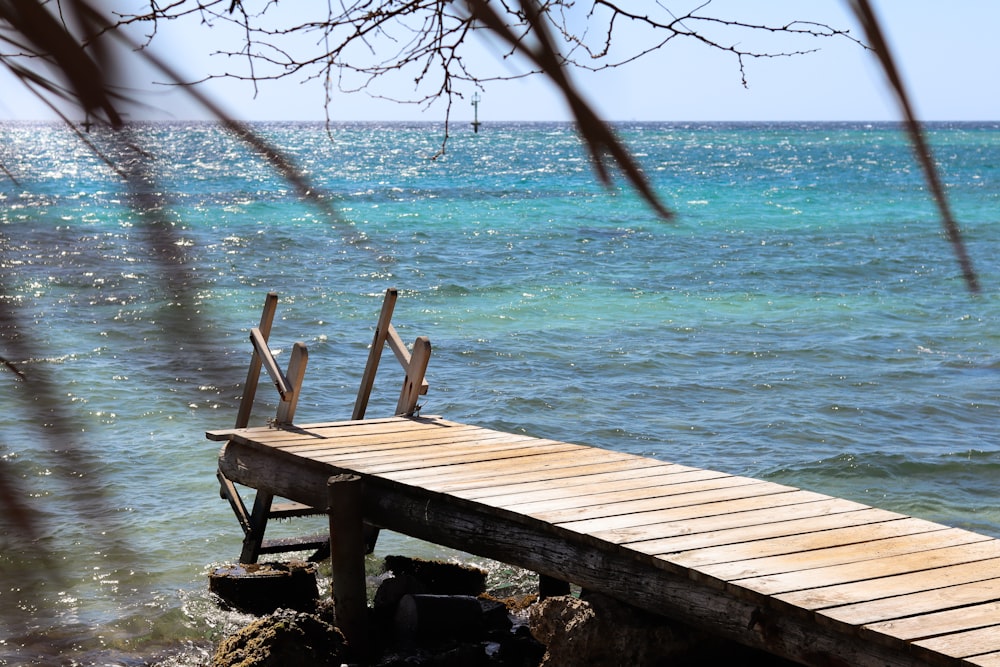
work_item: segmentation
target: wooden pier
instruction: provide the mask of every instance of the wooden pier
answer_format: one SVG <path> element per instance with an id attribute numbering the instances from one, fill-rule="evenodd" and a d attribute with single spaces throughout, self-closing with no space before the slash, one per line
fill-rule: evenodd
<path id="1" fill-rule="evenodd" d="M 808 665 L 904 666 L 961 665 L 1000 667 L 1000 540 L 789 486 L 581 445 L 511 434 L 436 417 L 402 416 L 295 425 L 290 423 L 209 431 L 208 438 L 225 442 L 219 455 L 219 477 L 257 490 L 330 513 L 331 527 L 348 546 L 334 547 L 334 593 L 337 597 L 337 573 L 353 572 L 363 555 L 359 534 L 361 522 L 535 571 L 547 579 L 570 582 L 736 641 Z M 341 582 L 342 594 L 357 606 L 355 582 Z M 424 378 L 407 373 L 410 390 Z"/>

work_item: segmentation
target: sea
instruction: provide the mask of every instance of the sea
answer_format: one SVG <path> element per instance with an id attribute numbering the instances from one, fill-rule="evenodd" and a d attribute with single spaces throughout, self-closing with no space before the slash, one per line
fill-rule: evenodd
<path id="1" fill-rule="evenodd" d="M 1000 537 L 1000 123 L 931 123 L 927 137 L 982 289 L 977 296 L 967 288 L 908 138 L 895 123 L 618 123 L 614 128 L 673 217 L 661 218 L 617 172 L 603 185 L 570 123 L 483 123 L 476 133 L 464 123 L 259 123 L 250 127 L 301 171 L 298 185 L 238 137 L 211 123 L 132 124 L 124 135 L 41 123 L 0 123 L 0 328 L 0 395 L 6 408 L 0 425 L 0 665 L 206 665 L 218 641 L 249 618 L 220 608 L 208 592 L 208 573 L 239 558 L 242 533 L 215 480 L 218 446 L 204 432 L 233 426 L 251 352 L 248 335 L 270 290 L 280 297 L 270 344 L 282 365 L 296 340 L 308 345 L 309 361 L 296 422 L 349 419 L 384 292 L 400 290 L 393 322 L 405 341 L 427 335 L 433 347 L 422 414 L 761 478 Z M 524 585 L 524 574 L 400 535 L 384 532 L 370 566 L 389 553 L 484 564 L 498 585 Z M 388 354 L 376 382 L 369 417 L 392 414 L 402 375 Z M 264 378 L 252 420 L 262 424 L 274 413 L 278 395 Z M 315 530 L 304 520 L 268 528 L 275 536 Z"/>

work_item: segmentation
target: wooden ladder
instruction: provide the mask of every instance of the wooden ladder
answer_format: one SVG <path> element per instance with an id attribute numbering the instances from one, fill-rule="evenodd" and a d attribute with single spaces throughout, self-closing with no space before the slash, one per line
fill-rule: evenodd
<path id="1" fill-rule="evenodd" d="M 307 550 L 316 551 L 310 560 L 321 560 L 329 556 L 329 536 L 325 534 L 283 539 L 263 540 L 268 520 L 325 514 L 326 510 L 292 502 L 275 503 L 273 495 L 257 490 L 252 509 L 248 510 L 235 484 L 217 470 L 221 497 L 228 501 L 244 533 L 240 563 L 255 563 L 262 554 Z M 271 291 L 266 297 L 259 326 L 251 329 L 250 338 L 253 350 L 235 427 L 244 429 L 249 423 L 262 368 L 268 373 L 281 398 L 273 421 L 276 426 L 291 426 L 302 387 L 308 356 L 306 344 L 299 342 L 294 343 L 286 372 L 281 372 L 268 344 L 278 300 L 277 294 Z M 386 291 L 352 416 L 354 420 L 364 419 L 383 349 L 387 343 L 404 370 L 404 379 L 395 414 L 410 416 L 419 410 L 417 400 L 429 390 L 425 375 L 431 352 L 430 341 L 424 336 L 417 337 L 411 355 L 390 321 L 399 293 L 394 287 Z M 369 553 L 373 550 L 378 533 L 378 527 L 366 526 L 366 540 Z"/>

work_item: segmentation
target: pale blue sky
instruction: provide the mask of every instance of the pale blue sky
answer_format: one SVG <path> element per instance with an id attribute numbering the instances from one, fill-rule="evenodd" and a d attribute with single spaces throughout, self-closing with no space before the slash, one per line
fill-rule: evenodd
<path id="1" fill-rule="evenodd" d="M 694 44 L 671 43 L 659 53 L 627 68 L 576 78 L 605 118 L 614 120 L 887 120 L 899 117 L 872 55 L 846 40 L 819 41 L 820 52 L 791 58 L 752 60 L 746 66 L 749 88 L 743 88 L 735 59 Z M 933 0 L 874 0 L 875 5 L 915 100 L 918 113 L 927 120 L 1000 120 L 1000 87 L 995 67 L 1000 61 L 1000 42 L 994 34 L 1000 23 L 1000 3 L 995 0 L 957 0 L 951 4 Z M 291 80 L 263 83 L 256 98 L 247 83 L 215 83 L 210 91 L 233 116 L 248 120 L 323 120 L 323 91 L 318 83 Z M 862 37 L 844 0 L 716 0 L 704 11 L 712 15 L 781 23 L 793 19 L 807 19 L 845 28 Z M 566 120 L 565 106 L 540 77 L 527 81 L 489 83 L 482 94 L 480 120 Z M 442 120 L 445 108 L 439 104 L 427 109 L 377 100 L 360 93 L 335 96 L 330 113 L 333 120 Z M 207 55 L 218 38 L 188 33 L 161 40 L 158 49 L 192 76 L 210 68 L 221 72 L 231 65 Z M 0 119 L 46 118 L 45 111 L 18 90 L 17 84 L 1 80 Z M 202 111 L 162 92 L 148 99 L 159 110 L 149 112 L 152 117 L 186 119 L 205 117 Z M 661 1 L 677 15 L 690 10 L 702 2 Z M 472 116 L 468 101 L 458 101 L 452 119 L 463 122 Z M 490 63 L 498 49 L 486 46 L 479 57 Z M 401 80 L 404 95 L 410 80 Z"/>

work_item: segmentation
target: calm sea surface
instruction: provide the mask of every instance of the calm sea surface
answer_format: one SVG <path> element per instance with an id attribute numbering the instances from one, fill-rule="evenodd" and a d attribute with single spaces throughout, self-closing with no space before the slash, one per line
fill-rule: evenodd
<path id="1" fill-rule="evenodd" d="M 0 520 L 0 664 L 203 665 L 215 639 L 245 619 L 218 611 L 207 594 L 207 572 L 238 556 L 241 533 L 214 480 L 217 447 L 203 431 L 232 425 L 249 355 L 248 332 L 269 289 L 282 297 L 271 343 L 283 356 L 295 340 L 307 342 L 311 356 L 297 421 L 349 418 L 382 295 L 389 286 L 401 290 L 394 320 L 404 339 L 427 334 L 434 345 L 425 414 L 768 479 L 1000 536 L 1000 124 L 931 125 L 931 143 L 985 290 L 979 299 L 968 295 L 904 135 L 888 124 L 638 124 L 618 127 L 677 220 L 661 222 L 627 187 L 601 188 L 571 127 L 555 124 L 487 124 L 478 135 L 458 126 L 438 160 L 443 131 L 438 125 L 346 125 L 273 124 L 255 128 L 290 155 L 337 214 L 302 200 L 265 162 L 211 124 L 139 125 L 132 136 L 149 154 L 137 188 L 154 212 L 138 213 L 121 178 L 62 126 L 0 124 L 0 160 L 16 180 L 0 177 L 3 355 L 25 371 L 27 382 L 1 372 L 3 411 L 0 463 L 14 499 L 37 515 L 34 535 Z M 369 415 L 390 414 L 399 380 L 385 364 Z M 380 542 L 379 554 L 452 555 L 390 534 Z M 112 156 L 131 152 L 96 131 L 90 139 Z M 265 383 L 256 417 L 272 415 L 276 396 Z"/>

